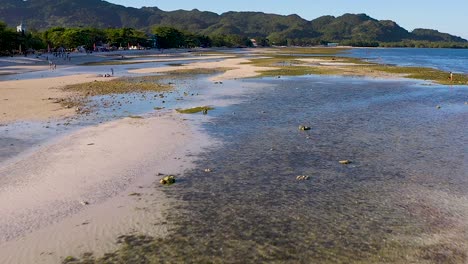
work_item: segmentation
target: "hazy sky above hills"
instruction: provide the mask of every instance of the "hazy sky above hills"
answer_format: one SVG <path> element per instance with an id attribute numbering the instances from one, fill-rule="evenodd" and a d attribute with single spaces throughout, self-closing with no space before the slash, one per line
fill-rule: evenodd
<path id="1" fill-rule="evenodd" d="M 190 10 L 195 8 L 204 11 L 209 11 L 220 13 L 231 11 L 258 11 L 285 15 L 292 14 L 297 14 L 306 19 L 311 20 L 323 15 L 328 15 L 339 16 L 345 13 L 365 13 L 374 18 L 381 20 L 386 19 L 395 21 L 401 26 L 411 31 L 415 28 L 428 28 L 437 30 L 459 36 L 468 39 L 468 0 L 392 0 L 388 1 L 370 0 L 253 0 L 237 0 L 233 1 L 229 0 L 169 0 L 107 0 L 109 2 L 132 7 L 155 6 L 165 11 L 170 11 L 179 9 Z"/>

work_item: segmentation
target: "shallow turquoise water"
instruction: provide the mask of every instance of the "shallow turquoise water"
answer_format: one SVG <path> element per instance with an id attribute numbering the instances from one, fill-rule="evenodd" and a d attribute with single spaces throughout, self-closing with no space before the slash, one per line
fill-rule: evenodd
<path id="1" fill-rule="evenodd" d="M 423 261 L 461 263 L 467 259 L 465 234 L 455 232 L 468 226 L 462 221 L 468 215 L 460 201 L 468 198 L 465 160 L 466 150 L 464 145 L 468 120 L 468 107 L 464 103 L 468 98 L 468 87 L 423 86 L 416 82 L 367 80 L 358 78 L 320 77 L 304 77 L 260 80 L 268 86 L 242 97 L 243 103 L 214 111 L 215 118 L 204 125 L 204 129 L 215 138 L 225 143 L 220 147 L 206 150 L 197 163 L 197 168 L 182 175 L 179 183 L 170 188 L 161 188 L 171 197 L 182 202 L 167 213 L 169 221 L 176 226 L 168 238 L 137 246 L 125 254 L 142 257 L 156 261 L 182 262 L 247 263 L 270 262 L 287 263 L 372 263 L 379 262 L 402 263 Z M 423 237 L 454 232 L 453 236 L 433 244 L 425 244 Z M 310 181 L 296 181 L 298 175 L 310 175 Z M 299 131 L 298 125 L 311 126 L 311 131 Z M 348 166 L 338 162 L 345 159 L 353 161 Z M 212 173 L 205 173 L 204 168 L 212 168 Z"/>

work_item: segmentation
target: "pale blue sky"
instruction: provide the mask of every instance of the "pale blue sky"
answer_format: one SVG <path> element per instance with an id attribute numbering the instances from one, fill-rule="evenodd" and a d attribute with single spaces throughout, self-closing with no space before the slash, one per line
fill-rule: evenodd
<path id="1" fill-rule="evenodd" d="M 468 40 L 468 0 L 235 0 L 229 1 L 213 0 L 107 0 L 110 2 L 126 6 L 138 7 L 147 6 L 155 6 L 166 11 L 181 9 L 187 10 L 196 9 L 221 13 L 229 11 L 258 11 L 285 15 L 292 14 L 297 14 L 308 20 L 316 18 L 323 15 L 332 15 L 337 16 L 347 13 L 365 13 L 374 18 L 379 19 L 386 19 L 393 20 L 403 27 L 410 31 L 416 28 L 429 28 L 463 37 Z"/>

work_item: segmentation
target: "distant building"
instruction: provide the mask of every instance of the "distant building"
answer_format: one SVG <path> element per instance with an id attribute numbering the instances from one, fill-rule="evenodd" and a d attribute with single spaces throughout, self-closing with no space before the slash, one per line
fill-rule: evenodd
<path id="1" fill-rule="evenodd" d="M 338 43 L 327 43 L 327 46 L 330 47 L 336 47 L 340 44 Z"/>
<path id="2" fill-rule="evenodd" d="M 26 28 L 23 24 L 22 22 L 21 24 L 17 26 L 17 32 L 25 33 L 26 32 Z"/>
<path id="3" fill-rule="evenodd" d="M 258 46 L 256 39 L 250 39 L 250 41 L 251 41 L 253 46 L 255 47 L 259 47 Z"/>

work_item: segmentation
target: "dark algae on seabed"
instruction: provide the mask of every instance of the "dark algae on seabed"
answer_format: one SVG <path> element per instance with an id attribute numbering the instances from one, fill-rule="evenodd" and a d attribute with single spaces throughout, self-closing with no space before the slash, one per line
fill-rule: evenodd
<path id="1" fill-rule="evenodd" d="M 164 239 L 130 236 L 119 250 L 100 259 L 84 258 L 81 263 L 347 263 L 467 263 L 468 226 L 467 187 L 463 140 L 466 136 L 468 109 L 464 102 L 468 96 L 466 86 L 458 89 L 447 87 L 428 88 L 413 82 L 391 81 L 372 81 L 360 79 L 328 77 L 321 76 L 262 80 L 270 85 L 246 96 L 244 102 L 216 112 L 213 119 L 203 126 L 210 135 L 225 142 L 223 146 L 205 151 L 197 163 L 197 168 L 184 174 L 184 180 L 164 190 L 168 196 L 182 202 L 167 212 L 167 221 L 174 225 L 172 232 Z M 306 131 L 297 129 L 300 124 L 308 124 L 311 129 Z M 297 175 L 307 175 L 308 181 L 297 181 Z M 203 168 L 214 168 L 208 174 Z M 339 164 L 344 160 L 350 160 L 348 164 Z"/>

